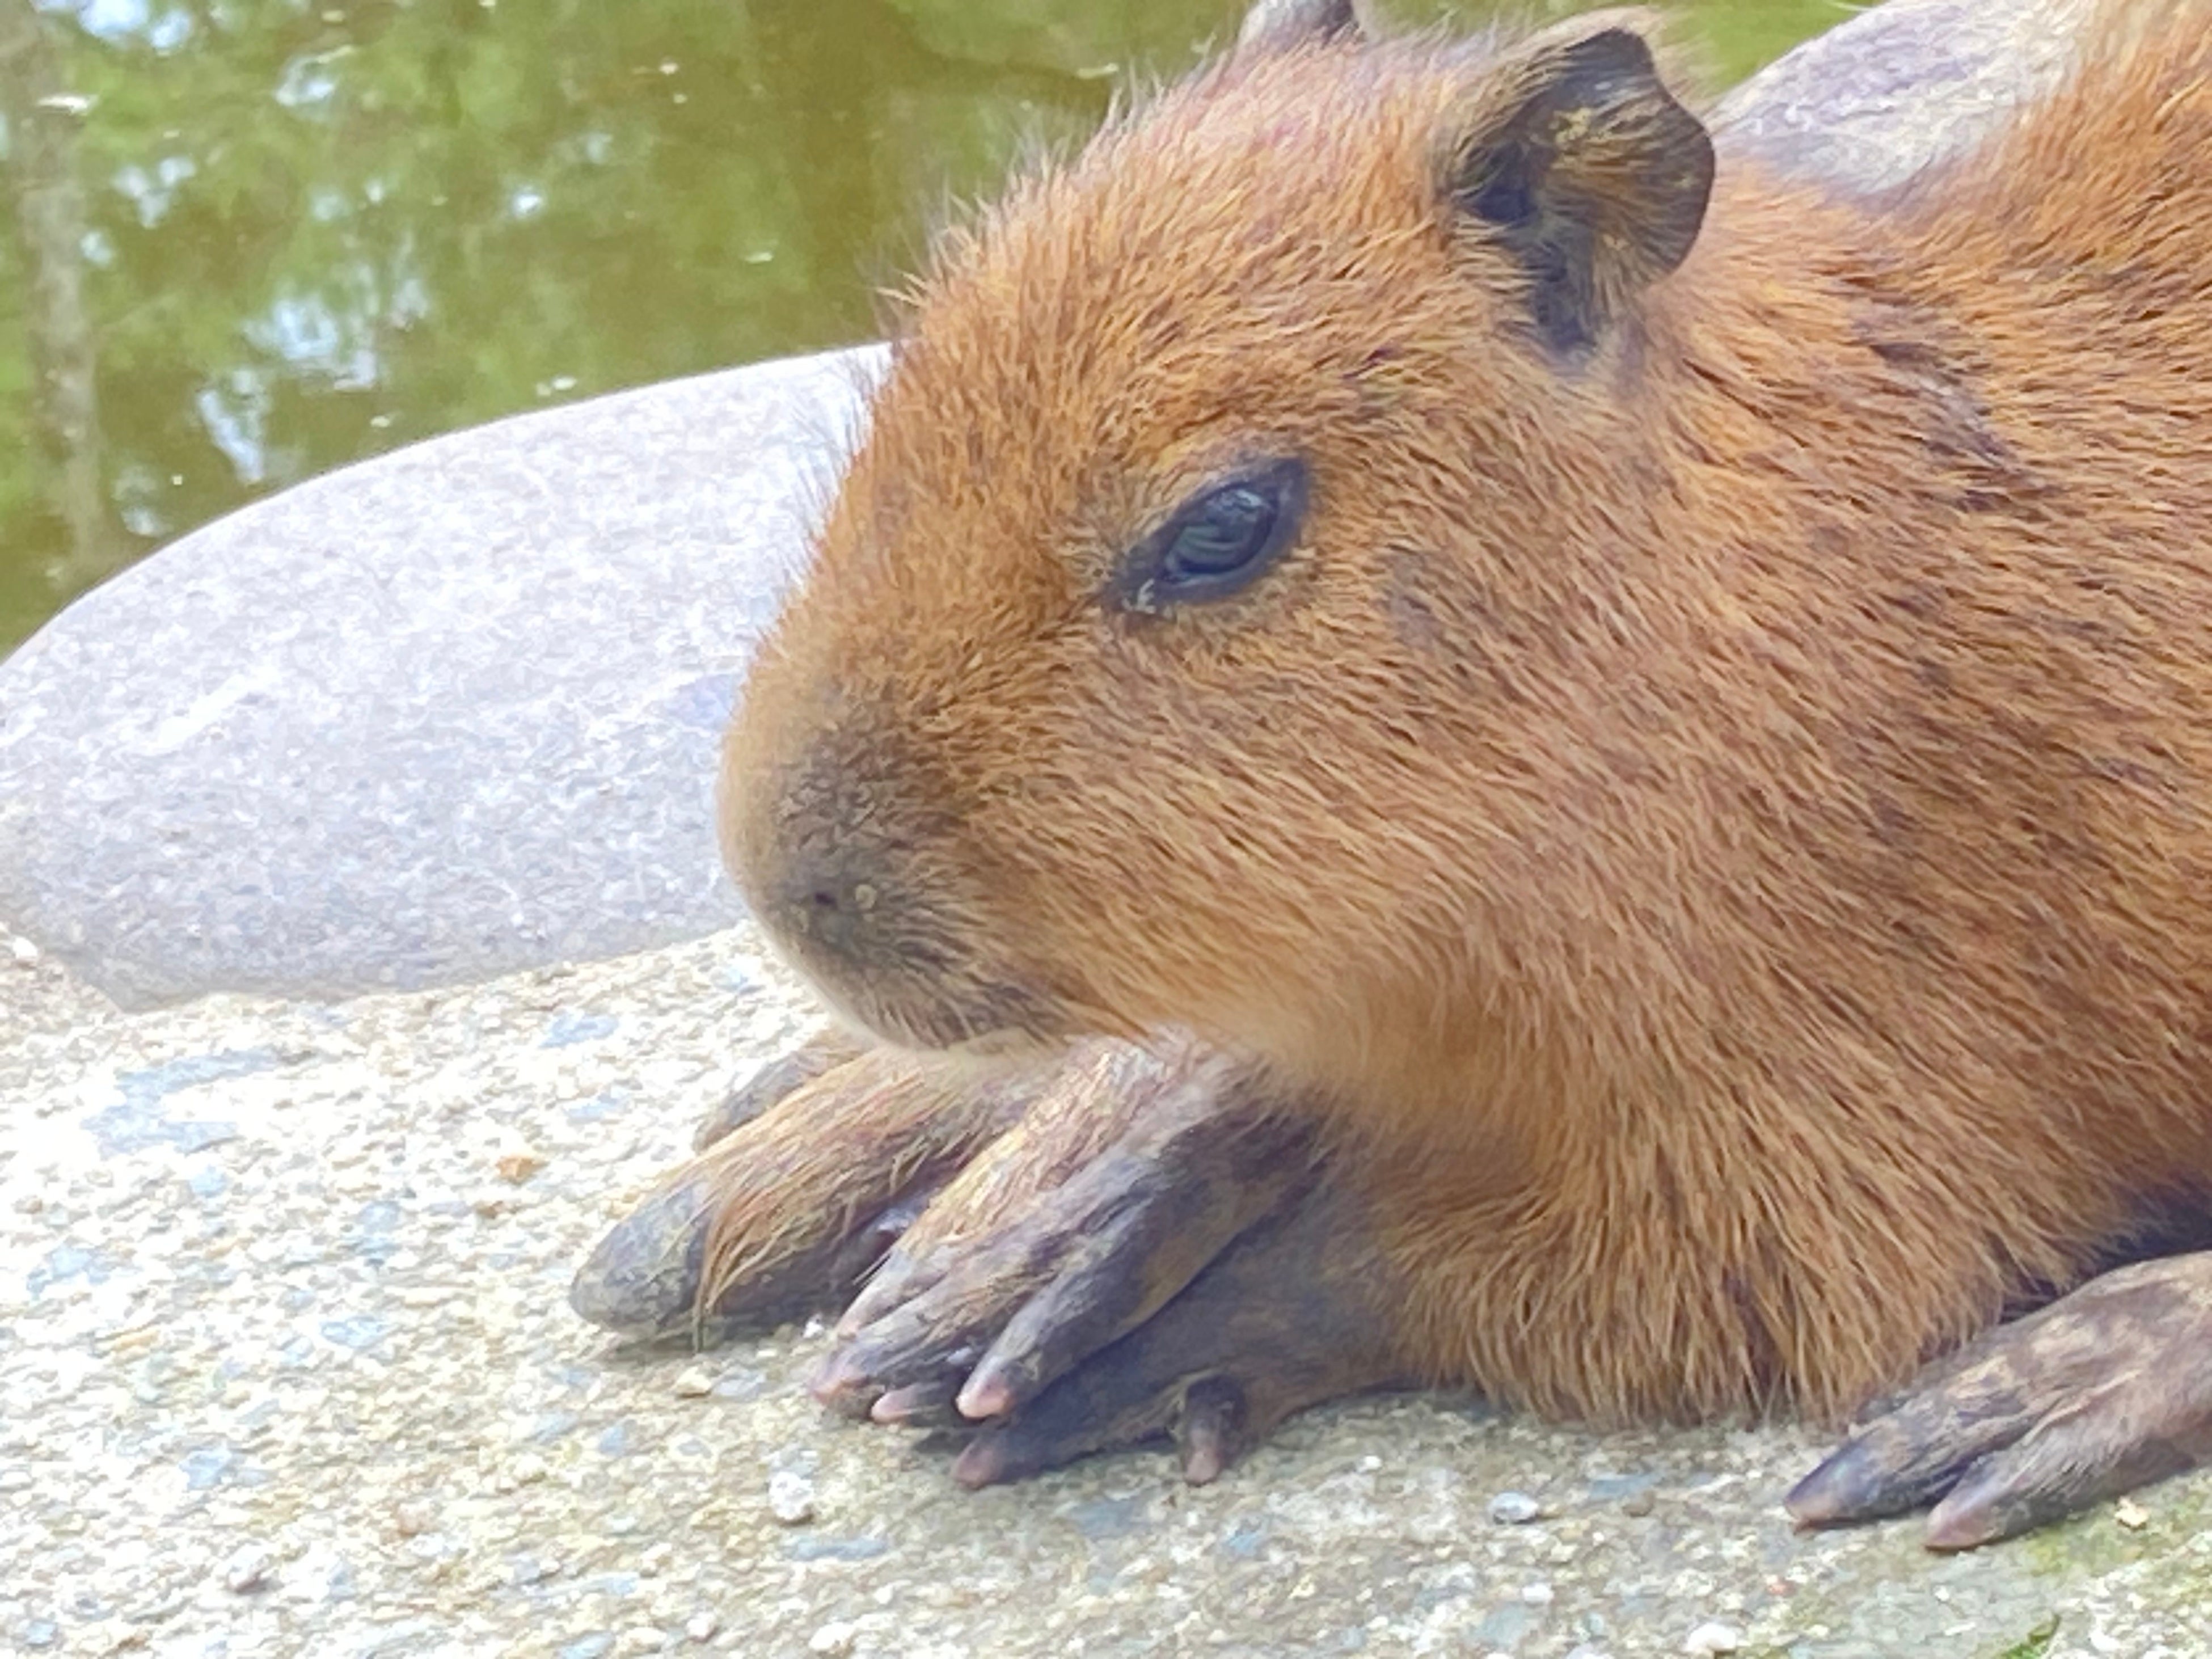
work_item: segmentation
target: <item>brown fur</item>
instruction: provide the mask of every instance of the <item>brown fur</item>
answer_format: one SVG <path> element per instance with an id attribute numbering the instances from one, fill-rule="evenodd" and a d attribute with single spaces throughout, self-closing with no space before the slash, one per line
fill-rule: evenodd
<path id="1" fill-rule="evenodd" d="M 992 1158 L 1000 1143 L 1021 1123 L 1031 1102 L 1015 1078 L 978 1088 L 975 1079 L 913 1067 L 879 1048 L 798 1085 L 744 1125 L 749 1133 L 720 1136 L 660 1188 L 707 1215 L 699 1281 L 709 1292 L 694 1304 L 693 1333 L 700 1335 L 731 1285 L 752 1285 L 751 1299 L 767 1305 L 801 1285 L 805 1294 L 818 1294 L 823 1271 L 850 1235 L 904 1194 L 933 1190 Z M 689 1247 L 691 1218 L 657 1243 L 672 1256 Z"/>
<path id="2" fill-rule="evenodd" d="M 1243 53 L 1160 97 L 942 250 L 800 594 L 758 665 L 727 755 L 726 845 L 739 880 L 830 994 L 884 1034 L 929 1045 L 1188 1027 L 1335 1101 L 1407 1287 L 1398 1327 L 1413 1365 L 1549 1410 L 1607 1419 L 1692 1417 L 1784 1402 L 1832 1413 L 1995 1319 L 2009 1300 L 2075 1282 L 2158 1201 L 2212 1188 L 2212 26 L 2188 4 L 2148 9 L 1998 143 L 1880 210 L 1825 198 L 1727 156 L 1694 246 L 1671 276 L 1616 270 L 1611 327 L 1571 362 L 1528 339 L 1528 285 L 1510 257 L 1441 203 L 1439 160 L 1518 85 L 1514 53 L 1490 44 L 1325 41 Z M 1121 553 L 1232 461 L 1288 452 L 1308 459 L 1313 499 L 1292 553 L 1246 592 L 1161 617 L 1099 603 Z M 821 860 L 865 872 L 872 945 L 832 961 L 787 886 Z M 1599 167 L 1592 190 L 1640 187 Z"/>

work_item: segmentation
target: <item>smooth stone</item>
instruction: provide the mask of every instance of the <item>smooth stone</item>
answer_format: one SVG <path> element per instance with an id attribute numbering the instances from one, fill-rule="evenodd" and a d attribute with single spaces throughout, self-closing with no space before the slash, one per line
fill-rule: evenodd
<path id="1" fill-rule="evenodd" d="M 1856 194 L 1888 190 L 1994 131 L 2018 105 L 2055 86 L 2070 65 L 2099 0 L 1887 0 L 1773 61 L 1723 99 L 1711 118 L 1733 149 Z"/>
<path id="2" fill-rule="evenodd" d="M 833 484 L 878 346 L 684 380 L 453 434 L 310 482 L 187 537 L 74 605 L 0 667 L 0 919 L 129 1006 L 230 988 L 317 995 L 472 980 L 525 966 L 593 958 L 710 932 L 742 915 L 715 854 L 711 805 L 717 735 L 752 645 L 803 560 L 810 515 Z M 1724 156 L 1751 155 L 1846 189 L 1888 188 L 1976 137 L 2063 70 L 2093 0 L 1887 0 L 1767 66 L 1715 112 Z"/>
<path id="3" fill-rule="evenodd" d="M 499 422 L 424 442 L 304 483 L 192 533 L 76 602 L 0 666 L 0 918 L 129 1007 L 224 988 L 322 995 L 479 979 L 528 965 L 603 957 L 700 935 L 744 915 L 716 856 L 712 803 L 717 743 L 750 652 L 802 562 L 811 514 L 829 495 L 880 346 L 696 377 Z"/>

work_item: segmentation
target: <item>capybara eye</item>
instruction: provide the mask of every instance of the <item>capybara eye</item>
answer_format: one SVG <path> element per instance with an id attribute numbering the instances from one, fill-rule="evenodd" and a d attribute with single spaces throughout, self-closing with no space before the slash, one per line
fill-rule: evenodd
<path id="1" fill-rule="evenodd" d="M 1152 612 L 1170 605 L 1204 602 L 1239 590 L 1263 573 L 1297 537 L 1306 492 L 1306 470 L 1302 461 L 1285 458 L 1248 470 L 1192 497 L 1133 554 L 1120 586 L 1122 604 L 1128 609 Z"/>
<path id="2" fill-rule="evenodd" d="M 1276 522 L 1277 502 L 1268 492 L 1253 484 L 1239 483 L 1212 493 L 1198 514 L 1180 526 L 1165 551 L 1163 570 L 1170 579 L 1182 580 L 1223 575 L 1246 567 Z"/>

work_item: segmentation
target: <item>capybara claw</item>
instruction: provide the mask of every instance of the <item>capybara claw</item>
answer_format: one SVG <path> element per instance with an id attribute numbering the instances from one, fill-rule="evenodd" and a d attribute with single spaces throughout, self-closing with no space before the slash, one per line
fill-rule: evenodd
<path id="1" fill-rule="evenodd" d="M 774 1255 L 750 1273 L 732 1277 L 710 1302 L 702 1297 L 710 1237 L 723 1199 L 712 1170 L 693 1164 L 643 1200 L 605 1235 L 573 1277 L 568 1297 L 573 1310 L 588 1323 L 631 1339 L 702 1338 L 733 1323 L 763 1321 L 827 1304 L 852 1285 L 925 1201 L 926 1194 L 905 1194 L 848 1230 L 826 1233 L 803 1247 Z"/>
<path id="2" fill-rule="evenodd" d="M 705 1180 L 696 1176 L 665 1185 L 634 1209 L 605 1234 L 573 1276 L 568 1292 L 570 1308 L 588 1323 L 627 1337 L 653 1338 L 674 1335 L 693 1328 L 713 1199 Z"/>
<path id="3" fill-rule="evenodd" d="M 954 1182 L 931 1214 L 896 1249 L 836 1328 L 838 1345 L 817 1378 L 816 1393 L 836 1410 L 865 1411 L 877 1395 L 896 1395 L 892 1418 L 902 1421 L 948 1407 L 967 1421 L 1008 1417 L 1066 1372 L 1152 1317 L 1243 1231 L 1289 1203 L 1314 1177 L 1310 1127 L 1254 1097 L 1233 1068 L 1121 1058 L 1109 1074 L 1121 1087 L 1114 1104 L 1130 1119 L 1125 1133 L 1075 1165 L 1063 1181 L 1006 1219 L 963 1208 L 975 1192 Z M 1046 1167 L 1060 1168 L 1060 1151 L 1042 1152 L 1053 1127 L 1035 1119 L 1006 1145 L 1036 1149 Z M 1036 1110 L 1048 1115 L 1085 1107 L 1085 1091 L 1056 1090 Z M 981 1198 L 995 1200 L 994 1188 L 980 1182 Z"/>

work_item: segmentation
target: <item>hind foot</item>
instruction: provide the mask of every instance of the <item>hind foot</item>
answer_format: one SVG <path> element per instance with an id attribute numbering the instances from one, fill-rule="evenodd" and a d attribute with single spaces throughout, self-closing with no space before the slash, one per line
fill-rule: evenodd
<path id="1" fill-rule="evenodd" d="M 1786 1506 L 1802 1526 L 1821 1526 L 1899 1514 L 1934 1502 L 1925 1536 L 1930 1548 L 1958 1550 L 2008 1537 L 2212 1459 L 2212 1251 L 2136 1264 L 2101 1276 L 2037 1313 L 1994 1331 L 1933 1368 L 1901 1396 L 1884 1406 L 1789 1495 Z"/>

